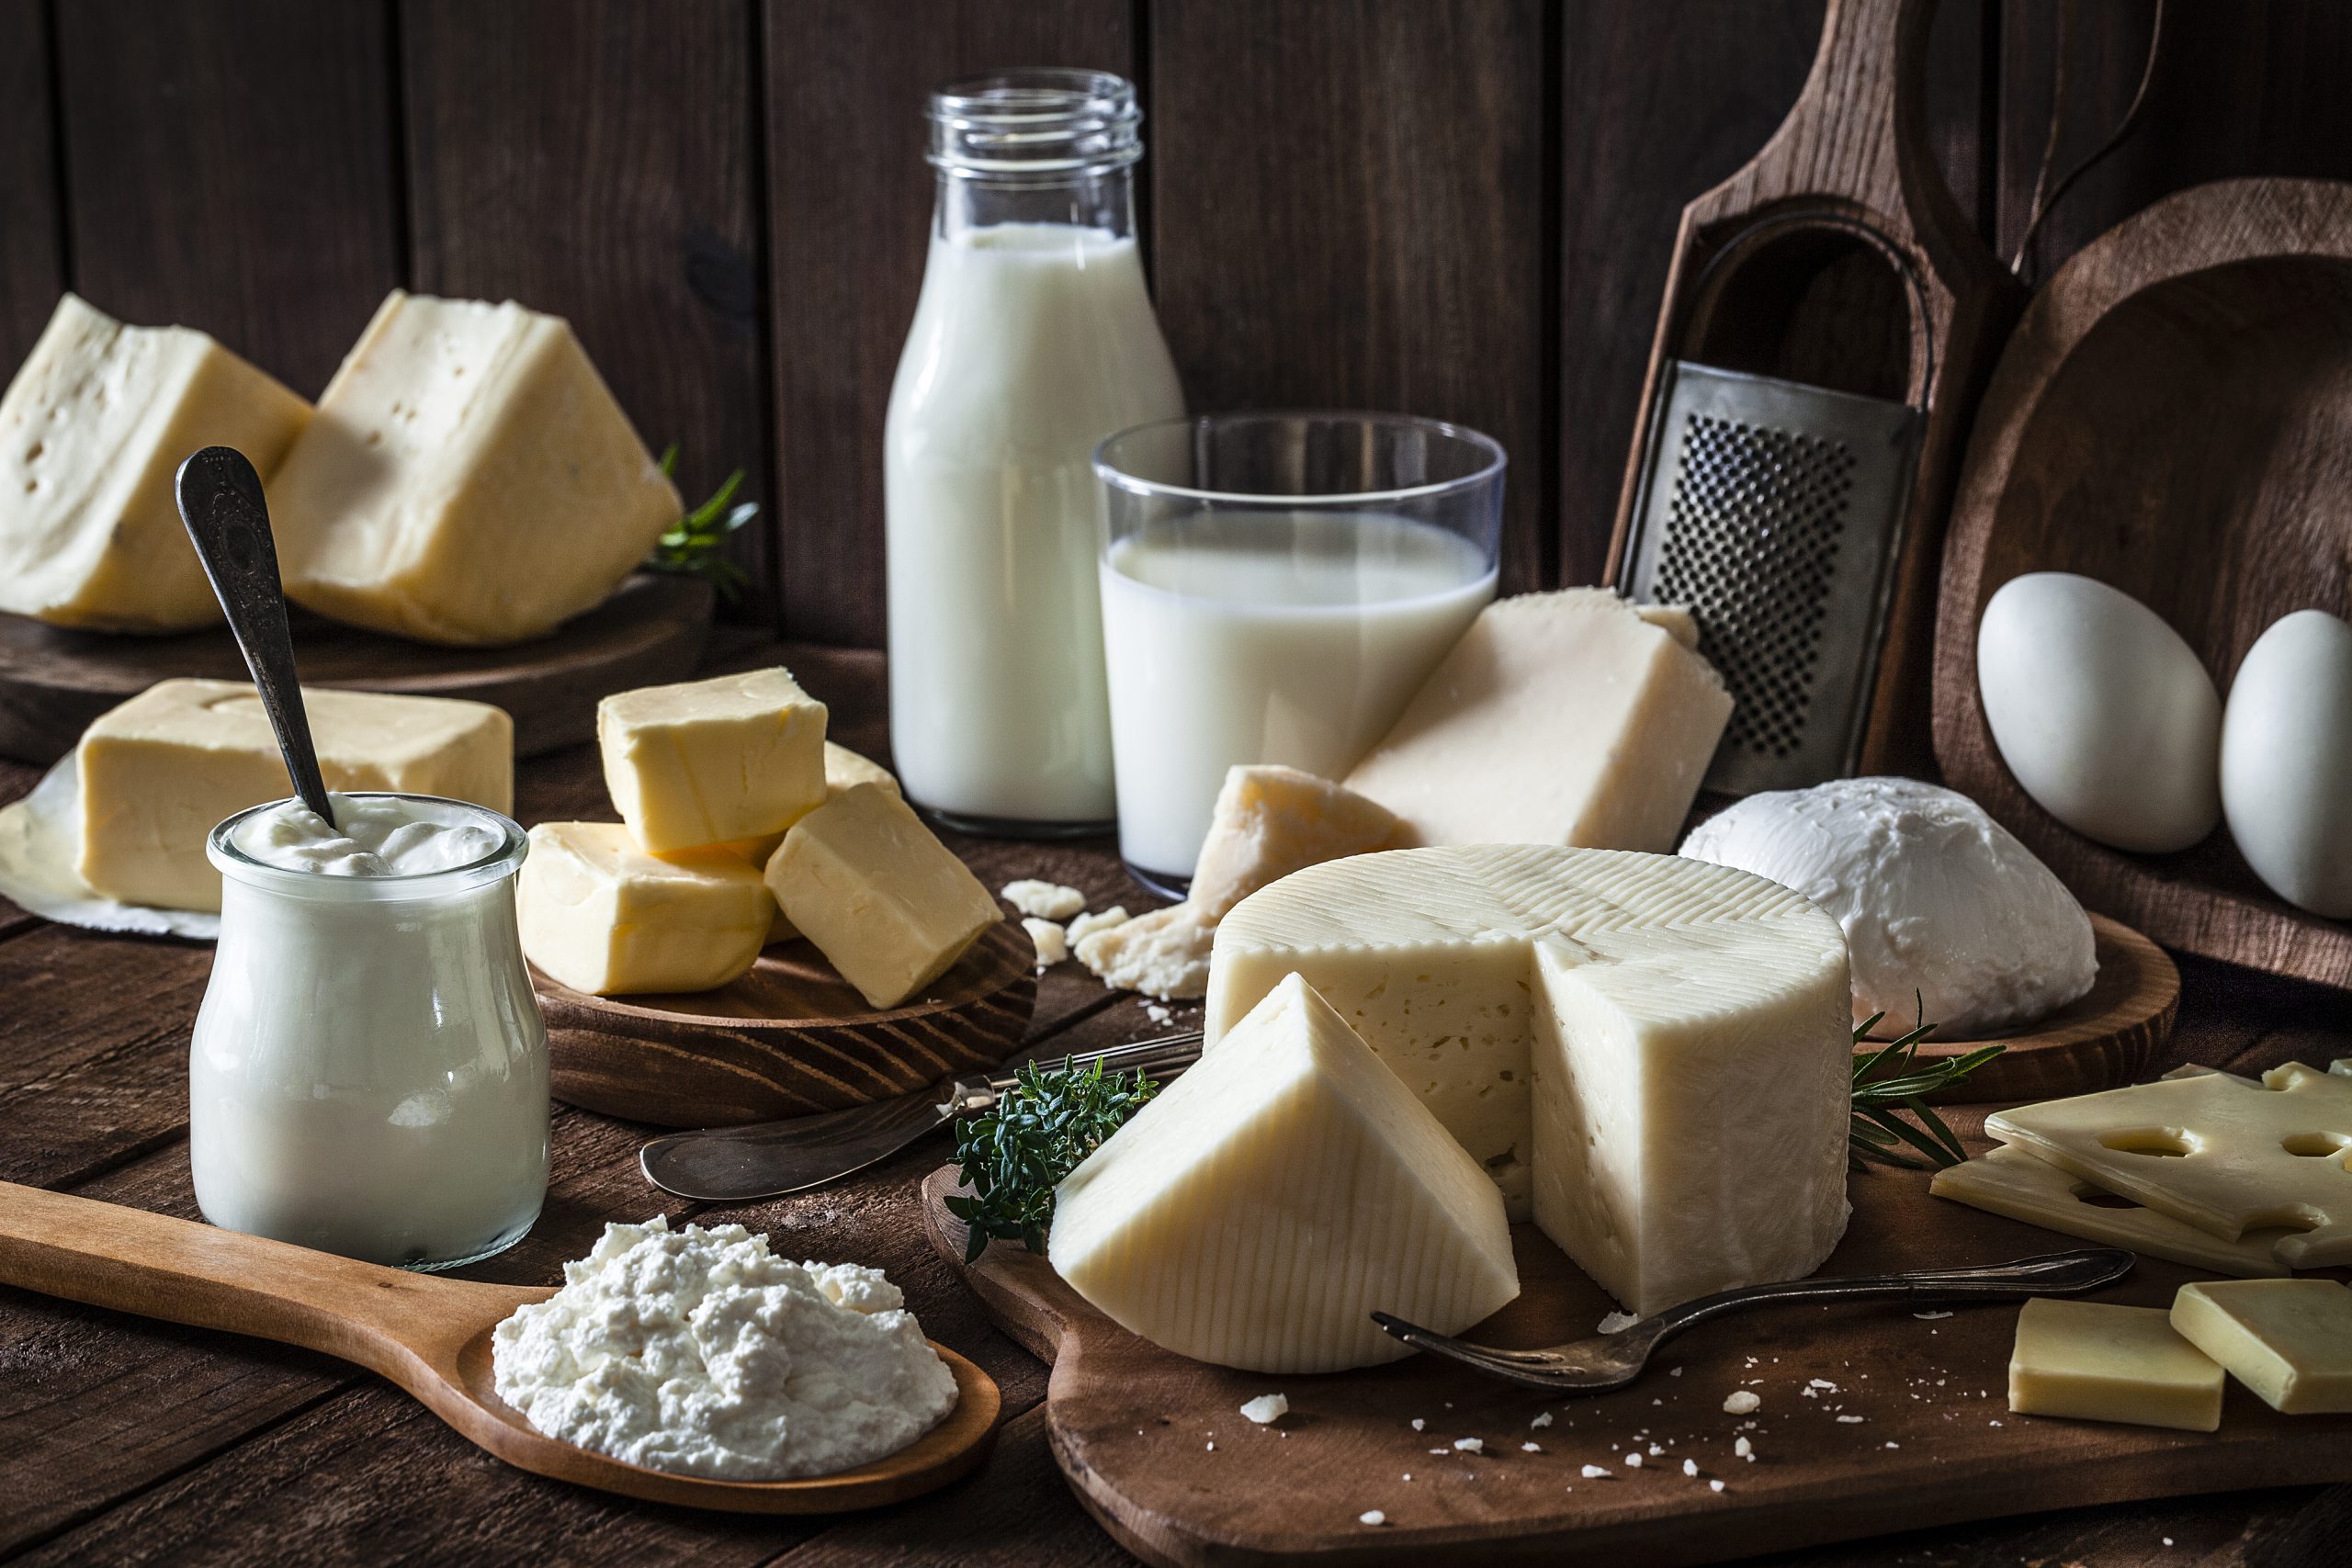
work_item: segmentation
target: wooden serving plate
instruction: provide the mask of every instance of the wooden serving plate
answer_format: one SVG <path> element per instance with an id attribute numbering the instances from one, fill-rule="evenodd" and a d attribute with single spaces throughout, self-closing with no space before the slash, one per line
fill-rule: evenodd
<path id="1" fill-rule="evenodd" d="M 532 970 L 549 1039 L 554 1095 L 569 1103 L 625 1119 L 678 1127 L 701 1127 L 774 1120 L 857 1105 L 924 1089 L 955 1073 L 995 1066 L 1015 1051 L 1030 1023 L 1036 988 L 1032 943 L 1019 925 L 1001 921 L 917 1001 L 892 1010 L 874 1010 L 805 940 L 763 952 L 752 971 L 725 987 L 695 994 L 598 997 L 573 990 Z"/>
<path id="2" fill-rule="evenodd" d="M 2108 581 L 2148 604 L 2188 639 L 2224 693 L 2249 646 L 2278 618 L 2298 609 L 2352 610 L 2352 497 L 2345 454 L 2352 449 L 2352 186 L 2325 181 L 2256 179 L 2207 184 L 2158 202 L 2105 233 L 2066 264 L 2036 296 L 2002 357 L 1980 411 L 1948 534 L 1934 673 L 1935 752 L 1948 782 L 1973 797 L 2043 858 L 2087 907 L 2127 922 L 2164 945 L 2297 977 L 2352 987 L 2352 925 L 2307 914 L 2268 894 L 2222 829 L 2177 855 L 2140 855 L 2104 847 L 2065 828 L 2028 798 L 1999 758 L 1980 705 L 1973 646 L 1984 606 L 1999 586 L 2024 572 L 2061 569 Z"/>
<path id="3" fill-rule="evenodd" d="M 965 1277 L 1005 1332 L 1053 1364 L 1046 1405 L 1051 1448 L 1074 1494 L 1121 1545 L 1157 1565 L 1260 1564 L 1316 1553 L 1353 1564 L 1546 1563 L 1670 1568 L 2018 1513 L 2213 1491 L 2352 1481 L 2352 1416 L 2281 1416 L 2233 1383 L 2220 1431 L 2209 1435 L 2018 1416 L 2007 1410 L 2006 1371 L 2018 1312 L 2014 1305 L 1960 1305 L 1950 1317 L 1921 1319 L 1905 1303 L 1763 1310 L 1702 1325 L 1667 1345 L 1646 1377 L 1615 1394 L 1550 1399 L 1425 1357 L 1340 1375 L 1276 1376 L 1225 1371 L 1162 1351 L 1116 1325 L 1077 1296 L 1040 1257 L 1001 1240 L 967 1269 L 964 1227 L 943 1207 L 956 1177 L 943 1168 L 924 1182 L 926 1223 L 936 1249 Z M 1926 1173 L 1875 1169 L 1852 1179 L 1853 1220 L 1825 1273 L 1987 1264 L 2064 1248 L 2072 1238 L 1928 1197 Z M 1532 1226 L 1514 1229 L 1523 1294 L 1473 1333 L 1482 1343 L 1531 1348 L 1588 1336 L 1614 1303 Z M 2098 1300 L 2161 1307 L 2196 1270 L 2147 1259 Z M 1243 1401 L 1279 1391 L 1291 1409 L 1277 1424 L 1257 1427 L 1238 1413 Z M 1752 1416 L 1725 1415 L 1723 1400 L 1745 1388 L 1763 1401 Z M 1483 1440 L 1483 1454 L 1451 1447 L 1467 1436 Z M 1752 1439 L 1753 1463 L 1734 1452 L 1739 1436 Z"/>
<path id="4" fill-rule="evenodd" d="M 596 701 L 614 691 L 684 679 L 693 671 L 709 631 L 714 593 L 707 581 L 673 575 L 638 572 L 603 604 L 534 642 L 502 648 L 455 648 L 420 643 L 352 627 L 297 610 L 291 624 L 298 663 L 304 684 L 476 700 L 500 706 L 514 719 L 516 756 L 534 756 L 594 739 Z M 0 756 L 46 766 L 71 750 L 91 720 L 163 679 L 184 676 L 247 681 L 245 663 L 226 626 L 164 637 L 75 631 L 0 613 Z"/>

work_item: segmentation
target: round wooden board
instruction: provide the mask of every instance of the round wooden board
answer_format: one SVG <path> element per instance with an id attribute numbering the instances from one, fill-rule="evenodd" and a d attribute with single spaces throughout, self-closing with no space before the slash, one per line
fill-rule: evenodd
<path id="1" fill-rule="evenodd" d="M 994 1066 L 1014 1052 L 1028 1029 L 1036 991 L 1033 946 L 1021 926 L 1004 921 L 989 930 L 917 1003 L 876 1011 L 805 941 L 781 944 L 763 953 L 751 974 L 709 993 L 599 998 L 573 990 L 533 970 L 549 1036 L 555 1097 L 616 1117 L 674 1127 L 717 1126 L 780 1119 L 848 1107 L 925 1089 L 955 1073 Z"/>
<path id="2" fill-rule="evenodd" d="M 710 628 L 713 592 L 707 581 L 675 575 L 639 573 L 629 578 L 602 604 L 533 642 L 501 648 L 451 648 L 391 637 L 295 611 L 292 639 L 304 684 L 476 700 L 500 706 L 514 719 L 516 756 L 529 757 L 594 739 L 596 701 L 612 692 L 686 678 L 699 659 Z M 225 626 L 163 637 L 65 630 L 17 615 L 0 615 L 0 756 L 46 766 L 72 749 L 91 720 L 163 679 L 177 677 L 249 680 L 243 658 Z"/>

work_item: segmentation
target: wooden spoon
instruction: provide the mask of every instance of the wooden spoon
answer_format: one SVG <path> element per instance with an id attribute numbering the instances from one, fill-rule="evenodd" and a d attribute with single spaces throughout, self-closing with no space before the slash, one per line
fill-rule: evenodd
<path id="1" fill-rule="evenodd" d="M 405 1389 L 466 1438 L 513 1465 L 543 1476 L 647 1500 L 714 1510 L 779 1514 L 823 1513 L 890 1504 L 931 1491 L 976 1469 L 991 1447 L 1001 1401 L 998 1387 L 983 1371 L 949 1349 L 933 1345 L 956 1376 L 960 1399 L 943 1422 L 907 1449 L 872 1463 L 822 1477 L 773 1482 L 713 1481 L 636 1466 L 541 1435 L 493 1392 L 492 1330 L 518 1307 L 546 1299 L 553 1291 L 464 1281 L 399 1270 L 127 1207 L 0 1182 L 0 1283 L 140 1315 L 250 1335 L 321 1351 L 376 1371 Z"/>

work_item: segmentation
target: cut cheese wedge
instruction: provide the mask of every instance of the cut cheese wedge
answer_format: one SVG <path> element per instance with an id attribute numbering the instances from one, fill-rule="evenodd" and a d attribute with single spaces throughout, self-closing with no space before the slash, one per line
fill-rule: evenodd
<path id="1" fill-rule="evenodd" d="M 1929 1186 L 1934 1195 L 2080 1238 L 2122 1247 L 2143 1254 L 2241 1277 L 2269 1277 L 2287 1272 L 2272 1254 L 2273 1244 L 2287 1233 L 2278 1230 L 2253 1232 L 2234 1239 L 2217 1236 L 2155 1211 L 2110 1194 L 2018 1146 L 1997 1145 L 1981 1156 L 1937 1171 Z"/>
<path id="2" fill-rule="evenodd" d="M 1416 841 L 1410 828 L 1385 807 L 1344 787 L 1298 769 L 1270 764 L 1232 766 L 1221 787 L 1186 901 L 1211 925 L 1248 895 L 1305 866 L 1355 854 L 1411 846 Z"/>
<path id="3" fill-rule="evenodd" d="M 1408 1352 L 1369 1320 L 1376 1309 L 1447 1334 L 1471 1327 L 1519 1292 L 1507 1220 L 1494 1185 L 1322 998 L 1295 975 L 1273 988 L 1213 1054 L 1167 1088 L 1066 1179 L 1057 1190 L 1049 1259 L 1079 1293 L 1125 1327 L 1164 1348 L 1204 1361 L 1267 1373 L 1325 1372 L 1395 1360 Z"/>

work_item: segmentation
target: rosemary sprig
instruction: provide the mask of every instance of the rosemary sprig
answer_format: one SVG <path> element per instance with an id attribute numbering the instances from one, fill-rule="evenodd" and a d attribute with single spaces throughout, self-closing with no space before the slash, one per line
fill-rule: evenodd
<path id="1" fill-rule="evenodd" d="M 969 1227 L 967 1261 L 978 1260 L 991 1237 L 1020 1240 L 1031 1252 L 1043 1253 L 1058 1183 L 1159 1089 L 1141 1071 L 1104 1074 L 1100 1059 L 1082 1068 L 1065 1064 L 1046 1068 L 1026 1064 L 994 1108 L 956 1122 L 956 1164 L 973 1196 L 948 1198 L 947 1208 Z"/>
<path id="2" fill-rule="evenodd" d="M 1873 1162 L 1913 1169 L 1930 1169 L 1961 1163 L 1968 1156 L 1958 1139 L 1922 1097 L 1957 1083 L 2006 1049 L 1995 1043 L 1945 1060 L 1918 1064 L 1917 1050 L 1935 1026 L 1922 1021 L 1912 1031 L 1855 1060 L 1852 1074 L 1849 1159 L 1856 1168 Z M 1863 1046 L 1869 1031 L 1884 1016 L 1877 1013 L 1854 1030 L 1854 1044 Z M 1925 1156 L 1924 1162 L 1902 1151 L 1906 1147 Z M 1895 1112 L 1909 1111 L 1917 1124 Z"/>
<path id="3" fill-rule="evenodd" d="M 746 473 L 740 468 L 729 475 L 708 499 L 686 513 L 662 535 L 646 564 L 650 570 L 703 578 L 711 582 L 720 598 L 730 604 L 738 602 L 750 581 L 746 572 L 725 553 L 728 538 L 757 516 L 757 502 L 732 503 Z M 673 442 L 663 452 L 658 464 L 663 475 L 673 477 L 679 447 Z"/>

